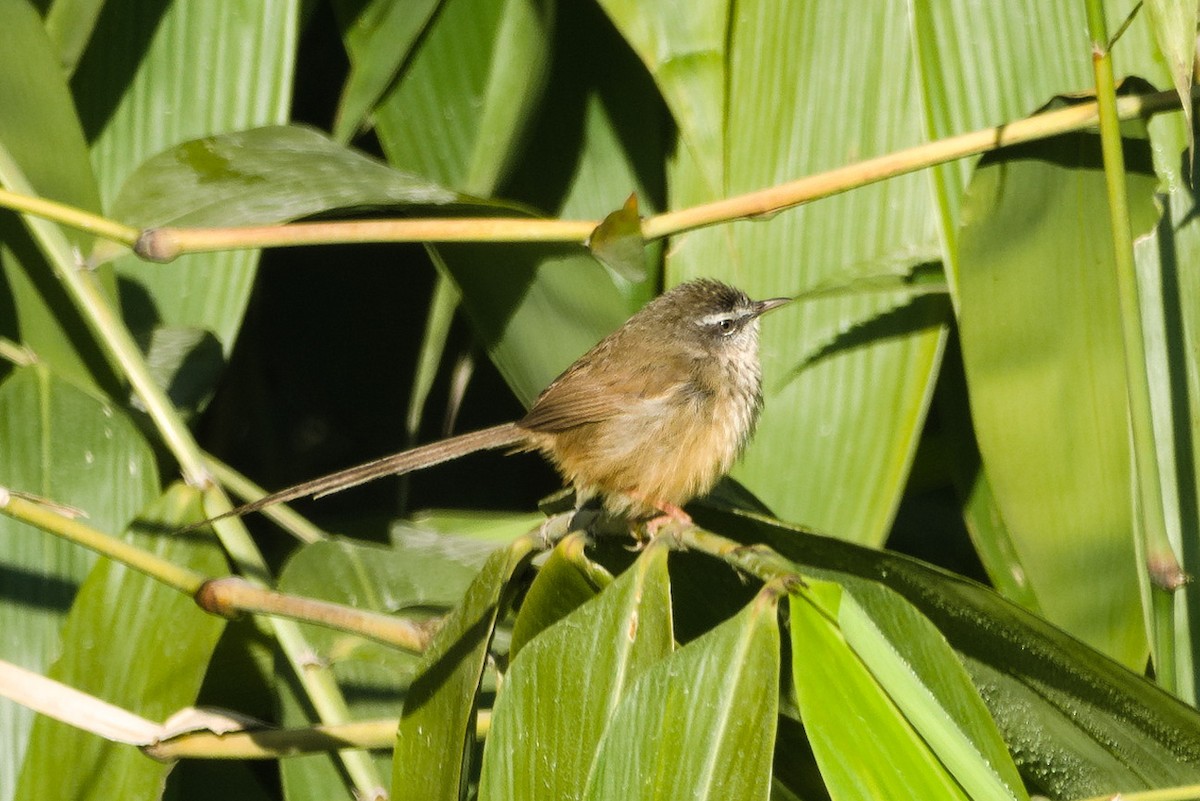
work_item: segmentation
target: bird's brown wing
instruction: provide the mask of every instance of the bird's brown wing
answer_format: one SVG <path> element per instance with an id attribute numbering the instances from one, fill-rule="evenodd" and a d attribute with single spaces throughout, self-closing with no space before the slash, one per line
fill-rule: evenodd
<path id="1" fill-rule="evenodd" d="M 529 431 L 558 432 L 591 423 L 597 423 L 623 415 L 636 414 L 637 409 L 648 403 L 657 404 L 678 386 L 678 376 L 672 377 L 652 362 L 643 362 L 632 370 L 613 371 L 601 369 L 601 365 L 579 364 L 554 382 L 538 397 L 529 413 L 516 424 Z"/>

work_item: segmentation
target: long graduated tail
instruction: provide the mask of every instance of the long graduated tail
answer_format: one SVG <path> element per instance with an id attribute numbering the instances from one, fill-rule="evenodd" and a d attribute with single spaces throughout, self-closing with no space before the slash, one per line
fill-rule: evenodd
<path id="1" fill-rule="evenodd" d="M 219 520 L 255 512 L 274 505 L 305 497 L 318 498 L 389 475 L 400 475 L 433 466 L 478 451 L 520 445 L 529 434 L 512 422 L 463 434 L 403 451 L 292 486 L 193 525 L 184 530 L 202 527 Z"/>

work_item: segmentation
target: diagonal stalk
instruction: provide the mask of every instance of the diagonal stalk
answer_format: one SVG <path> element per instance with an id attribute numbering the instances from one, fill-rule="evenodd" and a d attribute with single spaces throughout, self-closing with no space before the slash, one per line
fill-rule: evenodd
<path id="1" fill-rule="evenodd" d="M 204 455 L 163 389 L 155 383 L 141 352 L 91 272 L 81 269 L 63 232 L 57 225 L 29 213 L 22 216 L 33 238 L 93 334 L 103 353 L 124 375 L 141 401 L 189 484 L 206 488 L 206 499 L 218 508 L 231 508 L 229 500 L 211 478 L 205 464 Z M 350 715 L 344 699 L 329 670 L 314 669 L 310 663 L 311 647 L 306 643 L 296 622 L 271 618 L 269 625 L 323 723 L 346 723 Z M 213 526 L 229 558 L 248 581 L 266 587 L 270 572 L 255 543 L 241 522 L 229 518 Z M 341 752 L 348 773 L 362 797 L 374 797 L 382 784 L 370 756 L 356 751 Z M 4 159 L 7 189 L 32 196 L 33 191 L 16 164 L 0 149 L 0 158 Z"/>
<path id="2" fill-rule="evenodd" d="M 1127 393 L 1136 489 L 1135 506 L 1138 522 L 1134 536 L 1141 538 L 1139 552 L 1144 553 L 1144 569 L 1150 573 L 1148 632 L 1158 682 L 1171 692 L 1178 692 L 1175 634 L 1170 598 L 1181 570 L 1168 538 L 1153 423 L 1142 320 L 1126 191 L 1126 175 L 1112 61 L 1102 0 L 1085 0 L 1096 88 L 1101 144 L 1105 171 L 1125 355 Z"/>

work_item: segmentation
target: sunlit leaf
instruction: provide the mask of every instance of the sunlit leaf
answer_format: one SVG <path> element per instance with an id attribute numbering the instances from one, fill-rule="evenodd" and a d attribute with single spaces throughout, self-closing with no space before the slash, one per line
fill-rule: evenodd
<path id="1" fill-rule="evenodd" d="M 1136 570 L 1123 344 L 1107 204 L 1096 133 L 1081 133 L 997 153 L 982 160 L 966 196 L 961 235 L 960 328 L 964 361 L 979 446 L 1002 514 L 1041 609 L 1049 619 L 1132 667 L 1144 664 L 1146 650 Z M 1131 222 L 1135 235 L 1151 230 L 1159 214 L 1154 199 L 1157 182 L 1143 128 L 1139 137 L 1126 139 Z"/>
<path id="2" fill-rule="evenodd" d="M 850 576 L 877 581 L 902 595 L 933 623 L 959 655 L 998 726 L 1030 791 L 1058 798 L 1078 798 L 1200 782 L 1200 713 L 1077 639 L 974 582 L 928 566 L 904 556 L 870 550 L 753 517 L 697 510 L 696 518 L 703 525 L 746 543 L 765 543 L 795 562 L 805 575 L 836 581 Z"/>
<path id="3" fill-rule="evenodd" d="M 849 584 L 838 608 L 838 621 L 844 638 L 875 680 L 970 798 L 1028 799 L 1016 767 L 988 711 L 962 665 L 936 628 L 905 600 L 880 585 L 858 582 Z"/>
<path id="4" fill-rule="evenodd" d="M 405 697 L 393 758 L 392 799 L 456 801 L 461 797 L 469 777 L 469 762 L 474 739 L 475 701 L 499 608 L 508 582 L 530 555 L 530 543 L 526 539 L 495 553 L 469 587 L 464 598 L 448 618 L 420 662 L 419 673 Z"/>
<path id="5" fill-rule="evenodd" d="M 869 800 L 883 798 L 966 799 L 964 792 L 847 643 L 830 612 L 837 614 L 844 599 L 842 588 L 832 584 L 815 583 L 790 599 L 790 624 L 793 654 L 792 671 L 801 716 L 831 797 L 837 801 Z M 820 602 L 816 606 L 807 596 Z"/>
<path id="6" fill-rule="evenodd" d="M 514 659 L 521 649 L 546 629 L 592 598 L 611 581 L 611 576 L 606 575 L 597 567 L 589 571 L 584 567 L 586 556 L 582 553 L 583 543 L 581 534 L 562 540 L 539 569 L 537 575 L 523 599 L 513 627 L 509 656 Z"/>
<path id="7" fill-rule="evenodd" d="M 777 714 L 780 649 L 776 592 L 765 590 L 739 614 L 652 667 L 627 691 L 605 733 L 585 794 L 588 799 L 626 798 L 767 799 Z"/>
<path id="8" fill-rule="evenodd" d="M 480 796 L 488 799 L 581 798 L 601 738 L 619 702 L 634 681 L 673 649 L 666 547 L 652 547 L 608 589 L 540 634 L 513 661 L 494 709 L 492 726 L 481 769 Z"/>

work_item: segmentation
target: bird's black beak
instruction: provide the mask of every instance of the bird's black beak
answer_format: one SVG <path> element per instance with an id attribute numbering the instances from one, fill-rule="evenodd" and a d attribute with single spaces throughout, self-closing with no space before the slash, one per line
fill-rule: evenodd
<path id="1" fill-rule="evenodd" d="M 792 302 L 793 298 L 783 297 L 779 298 L 774 298 L 755 302 L 755 316 L 760 316 L 772 310 Z"/>

